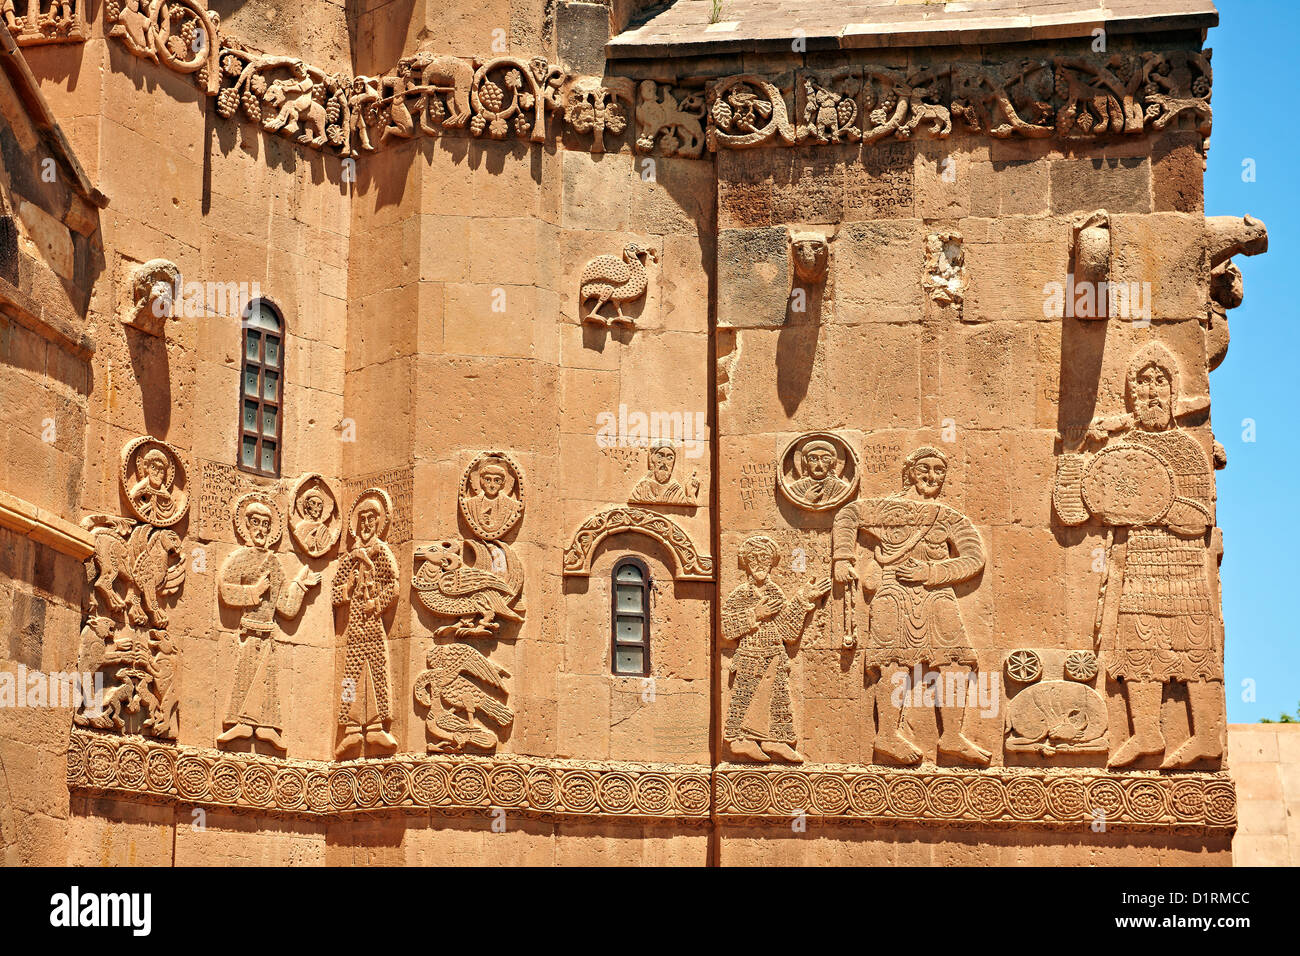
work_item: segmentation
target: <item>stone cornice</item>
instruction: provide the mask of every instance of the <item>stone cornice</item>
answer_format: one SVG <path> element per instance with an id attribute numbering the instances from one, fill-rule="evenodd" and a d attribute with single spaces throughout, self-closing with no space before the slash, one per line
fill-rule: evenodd
<path id="1" fill-rule="evenodd" d="M 44 509 L 4 491 L 0 491 L 0 526 L 8 529 L 79 560 L 83 560 L 94 553 L 94 541 L 92 535 L 76 525 Z"/>
<path id="2" fill-rule="evenodd" d="M 992 770 L 904 769 L 834 765 L 775 766 L 654 764 L 534 758 L 505 755 L 485 757 L 399 755 L 389 758 L 334 762 L 291 760 L 189 747 L 73 729 L 68 751 L 67 780 L 70 791 L 174 805 L 227 808 L 250 813 L 328 818 L 374 813 L 469 815 L 499 809 L 545 819 L 581 818 L 697 824 L 715 820 L 787 826 L 800 813 L 814 821 L 887 825 L 1109 829 L 1144 830 L 1180 827 L 1231 831 L 1236 825 L 1236 792 L 1227 773 L 1125 774 L 1074 770 L 998 769 Z"/>
<path id="3" fill-rule="evenodd" d="M 106 3 L 109 35 L 162 68 L 193 75 L 223 117 L 252 123 L 307 147 L 351 159 L 412 139 L 448 135 L 544 143 L 554 137 L 568 147 L 604 152 L 607 138 L 626 136 L 637 151 L 695 158 L 707 149 L 833 144 L 948 136 L 954 129 L 995 138 L 1053 138 L 1067 142 L 1088 142 L 1163 130 L 1176 122 L 1209 136 L 1211 120 L 1209 51 L 1097 53 L 1028 58 L 1016 55 L 1014 47 L 944 65 L 903 70 L 868 51 L 837 67 L 793 69 L 779 75 L 705 75 L 665 77 L 663 64 L 642 76 L 633 65 L 626 76 L 575 77 L 540 56 L 457 57 L 421 52 L 402 57 L 391 72 L 378 77 L 334 75 L 297 58 L 254 51 L 220 33 L 218 19 L 189 0 L 159 0 L 148 24 L 127 23 L 125 9 Z M 195 53 L 187 39 L 203 35 Z"/>

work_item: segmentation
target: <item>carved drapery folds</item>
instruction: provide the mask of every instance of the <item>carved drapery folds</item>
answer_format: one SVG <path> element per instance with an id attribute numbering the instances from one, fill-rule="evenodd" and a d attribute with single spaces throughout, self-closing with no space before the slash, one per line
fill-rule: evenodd
<path id="1" fill-rule="evenodd" d="M 85 0 L 3 0 L 0 4 L 0 11 L 3 15 L 4 23 L 19 46 L 32 46 L 53 43 L 66 43 L 83 42 L 89 37 L 85 18 Z"/>
<path id="2" fill-rule="evenodd" d="M 101 514 L 88 515 L 80 524 L 94 537 L 95 553 L 86 563 L 90 590 L 88 613 L 82 630 L 78 669 L 83 674 L 102 675 L 103 695 L 85 688 L 73 722 L 80 726 L 175 740 L 179 725 L 179 651 L 169 634 L 163 599 L 177 595 L 185 581 L 185 557 L 181 549 L 181 535 L 174 529 L 189 513 L 185 466 L 178 451 L 167 443 L 147 435 L 129 441 L 122 450 L 120 480 L 129 517 Z"/>

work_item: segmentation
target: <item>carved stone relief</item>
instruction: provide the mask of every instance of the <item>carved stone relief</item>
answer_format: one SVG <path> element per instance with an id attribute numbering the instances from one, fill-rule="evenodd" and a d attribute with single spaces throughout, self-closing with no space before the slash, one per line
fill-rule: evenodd
<path id="1" fill-rule="evenodd" d="M 774 758 L 791 763 L 804 762 L 795 748 L 797 741 L 789 692 L 790 652 L 786 648 L 797 643 L 815 605 L 831 590 L 830 579 L 811 580 L 790 599 L 770 577 L 780 560 L 780 549 L 770 537 L 759 535 L 748 538 L 739 548 L 739 562 L 747 581 L 733 589 L 722 606 L 723 639 L 738 644 L 729 666 L 735 675 L 723 736 L 731 758 L 767 762 Z M 749 713 L 756 693 L 764 680 L 769 683 L 770 712 L 766 719 Z"/>
<path id="2" fill-rule="evenodd" d="M 256 491 L 243 494 L 233 505 L 233 521 L 239 546 L 226 557 L 218 573 L 218 592 L 221 603 L 242 612 L 239 625 L 239 656 L 222 732 L 216 740 L 220 745 L 254 737 L 283 752 L 286 748 L 280 736 L 283 728 L 276 656 L 277 618 L 294 618 L 300 613 L 306 593 L 320 583 L 321 575 L 303 564 L 292 580 L 288 580 L 274 549 L 281 535 L 282 519 L 272 496 Z"/>
<path id="3" fill-rule="evenodd" d="M 1094 420 L 1082 442 L 1101 447 L 1092 453 L 1080 445 L 1060 455 L 1053 498 L 1061 523 L 1074 526 L 1094 519 L 1106 531 L 1107 547 L 1095 632 L 1101 660 L 1111 678 L 1124 684 L 1133 734 L 1110 755 L 1110 767 L 1126 767 L 1147 756 L 1164 755 L 1161 768 L 1179 768 L 1221 757 L 1223 730 L 1223 661 L 1217 602 L 1211 586 L 1211 544 L 1214 521 L 1214 487 L 1211 463 L 1200 443 L 1178 424 L 1179 369 L 1171 353 L 1157 341 L 1136 350 L 1128 365 L 1125 384 L 1126 413 Z M 1176 682 L 1187 685 L 1192 735 L 1172 753 L 1167 753 L 1161 723 L 1163 687 Z"/>
<path id="4" fill-rule="evenodd" d="M 1109 749 L 1106 737 L 1108 722 L 1106 702 L 1095 687 L 1100 671 L 1096 657 L 1091 651 L 1074 651 L 1019 649 L 1009 653 L 1005 660 L 1009 696 L 1006 719 L 1006 749 L 1011 752 L 1031 752 L 1049 758 L 1059 753 L 1104 753 Z"/>
<path id="5" fill-rule="evenodd" d="M 707 141 L 711 152 L 721 148 L 746 148 L 775 142 L 786 145 L 795 144 L 796 129 L 789 120 L 786 103 L 781 91 L 772 83 L 758 76 L 747 74 L 727 78 L 711 85 L 708 90 L 708 118 Z"/>
<path id="6" fill-rule="evenodd" d="M 90 592 L 87 617 L 82 631 L 78 666 L 81 673 L 104 674 L 106 689 L 102 700 L 92 700 L 84 687 L 75 724 L 175 740 L 178 730 L 179 652 L 168 632 L 168 618 L 161 601 L 180 592 L 186 571 L 180 535 L 172 528 L 186 516 L 187 500 L 176 487 L 185 470 L 175 449 L 160 440 L 145 436 L 129 441 L 122 451 L 121 486 L 135 520 L 106 514 L 88 515 L 80 524 L 94 536 L 95 552 L 86 563 Z"/>
<path id="7" fill-rule="evenodd" d="M 456 623 L 439 627 L 434 634 L 440 637 L 495 637 L 500 628 L 499 618 L 520 623 L 524 618 L 524 608 L 521 597 L 524 581 L 523 567 L 510 545 L 500 541 L 488 542 L 472 539 L 451 538 L 417 549 L 415 554 L 417 568 L 413 582 L 421 601 L 430 612 L 440 617 L 456 619 Z M 467 549 L 471 556 L 466 560 Z"/>
<path id="8" fill-rule="evenodd" d="M 639 152 L 648 153 L 658 148 L 665 156 L 678 156 L 686 158 L 698 158 L 703 151 L 705 143 L 704 123 L 706 110 L 703 91 L 685 91 L 666 84 L 659 85 L 653 80 L 644 80 L 639 84 L 636 112 L 637 136 L 636 147 Z"/>
<path id="9" fill-rule="evenodd" d="M 460 482 L 459 505 L 461 515 L 478 537 L 445 539 L 415 550 L 416 570 L 412 584 L 422 604 L 434 615 L 454 621 L 434 629 L 435 640 L 449 639 L 457 643 L 435 643 L 427 653 L 427 670 L 417 676 L 414 688 L 415 700 L 430 709 L 426 725 L 429 751 L 494 750 L 499 742 L 498 733 L 479 722 L 480 713 L 501 729 L 511 725 L 514 713 L 505 705 L 507 672 L 463 640 L 513 638 L 513 634 L 500 634 L 501 620 L 522 623 L 526 611 L 522 596 L 525 572 L 512 546 L 501 538 L 521 520 L 524 506 L 522 471 L 504 451 L 482 452 L 468 464 Z"/>
<path id="10" fill-rule="evenodd" d="M 288 528 L 295 547 L 311 557 L 320 558 L 330 552 L 341 535 L 342 521 L 337 500 L 330 485 L 323 476 L 317 473 L 308 473 L 299 477 L 290 490 Z"/>
<path id="11" fill-rule="evenodd" d="M 937 448 L 922 446 L 906 457 L 901 470 L 904 490 L 888 497 L 859 499 L 844 506 L 835 516 L 832 537 L 834 580 L 852 594 L 860 587 L 867 603 L 868 629 L 861 653 L 869 681 L 874 678 L 876 720 L 875 755 L 905 766 L 920 763 L 923 753 L 905 734 L 902 724 L 902 706 L 910 668 L 944 669 L 946 680 L 966 681 L 976 668 L 976 659 L 960 611 L 953 585 L 977 579 L 985 565 L 985 552 L 980 534 L 967 516 L 940 501 L 948 470 L 947 456 Z M 938 753 L 963 762 L 987 766 L 992 754 L 965 737 L 964 726 L 969 706 L 944 696 L 938 702 L 941 730 Z M 858 560 L 857 543 L 860 536 L 868 542 L 867 552 Z"/>
<path id="12" fill-rule="evenodd" d="M 1229 332 L 1226 311 L 1240 305 L 1244 298 L 1244 283 L 1240 270 L 1231 260 L 1236 255 L 1254 256 L 1268 251 L 1268 235 L 1264 223 L 1248 215 L 1240 219 L 1228 216 L 1206 218 L 1206 251 L 1211 271 L 1210 282 L 1210 296 L 1205 323 L 1208 367 L 1212 370 L 1218 367 L 1226 355 L 1229 342 Z"/>
<path id="13" fill-rule="evenodd" d="M 962 234 L 955 232 L 943 232 L 928 235 L 925 242 L 926 262 L 923 287 L 933 302 L 943 305 L 953 305 L 960 311 L 967 283 Z"/>
<path id="14" fill-rule="evenodd" d="M 216 92 L 219 13 L 203 9 L 191 0 L 105 0 L 105 18 L 112 26 L 108 35 L 121 40 L 132 54 L 182 74 L 196 74 L 200 85 L 211 94 Z"/>
<path id="15" fill-rule="evenodd" d="M 591 152 L 597 154 L 605 152 L 605 135 L 620 136 L 627 127 L 627 112 L 620 102 L 631 105 L 634 99 L 632 80 L 626 78 L 579 77 L 567 90 L 565 118 L 571 128 L 577 132 L 592 137 Z"/>
<path id="16" fill-rule="evenodd" d="M 567 576 L 589 576 L 592 558 L 599 543 L 610 535 L 627 532 L 647 535 L 667 547 L 674 560 L 674 580 L 713 580 L 713 558 L 700 554 L 686 532 L 668 517 L 636 507 L 613 507 L 596 513 L 584 521 L 577 530 L 563 557 L 563 574 Z"/>
<path id="17" fill-rule="evenodd" d="M 132 307 L 124 322 L 149 334 L 157 336 L 162 334 L 167 319 L 174 318 L 173 300 L 180 284 L 180 269 L 173 263 L 164 259 L 152 259 L 133 270 L 131 283 Z"/>
<path id="18" fill-rule="evenodd" d="M 1076 221 L 1074 225 L 1074 253 L 1073 272 L 1076 285 L 1085 285 L 1085 295 L 1091 294 L 1095 306 L 1092 310 L 1073 308 L 1073 314 L 1081 318 L 1106 318 L 1109 313 L 1109 294 L 1105 292 L 1108 288 L 1111 259 L 1111 234 L 1109 217 L 1105 210 L 1099 210 Z"/>
<path id="19" fill-rule="evenodd" d="M 629 242 L 624 248 L 621 256 L 601 255 L 589 261 L 584 268 L 580 278 L 580 306 L 585 309 L 587 302 L 594 300 L 595 304 L 583 318 L 583 322 L 608 327 L 611 323 L 631 327 L 636 323 L 622 312 L 622 304 L 642 299 L 647 287 L 646 260 L 658 262 L 658 253 L 652 248 L 642 246 L 635 242 Z M 613 304 L 616 314 L 608 319 L 599 312 L 608 303 Z"/>
<path id="20" fill-rule="evenodd" d="M 332 584 L 332 605 L 345 609 L 345 629 L 343 635 L 345 658 L 338 722 L 344 733 L 335 752 L 339 760 L 364 742 L 367 748 L 394 751 L 398 743 L 387 729 L 392 719 L 386 625 L 383 617 L 396 597 L 401 572 L 386 540 L 392 521 L 393 506 L 388 492 L 380 488 L 368 488 L 360 493 L 351 506 L 348 519 L 348 548 L 339 561 Z"/>
<path id="21" fill-rule="evenodd" d="M 693 471 L 684 483 L 672 477 L 678 458 L 677 450 L 671 442 L 662 441 L 651 444 L 648 448 L 646 457 L 647 473 L 634 485 L 627 503 L 634 505 L 675 505 L 692 508 L 697 505 L 701 486 L 697 471 Z"/>
<path id="22" fill-rule="evenodd" d="M 414 688 L 415 700 L 431 710 L 426 726 L 430 739 L 427 745 L 428 752 L 463 752 L 470 748 L 487 752 L 495 750 L 499 743 L 498 733 L 480 722 L 480 714 L 501 729 L 513 723 L 514 713 L 504 702 L 507 692 L 504 681 L 511 675 L 468 644 L 434 644 L 427 654 L 427 669 L 417 676 Z"/>
<path id="23" fill-rule="evenodd" d="M 777 474 L 777 486 L 785 498 L 799 508 L 812 511 L 826 511 L 836 508 L 853 496 L 857 489 L 860 473 L 856 452 L 841 437 L 829 432 L 815 432 L 802 435 L 790 442 L 782 453 Z"/>
<path id="24" fill-rule="evenodd" d="M 3 0 L 0 7 L 7 28 L 20 47 L 54 43 L 84 42 L 88 37 L 84 8 L 84 0 Z"/>
<path id="25" fill-rule="evenodd" d="M 802 76 L 798 98 L 800 122 L 797 133 L 799 142 L 831 143 L 858 142 L 863 137 L 858 121 L 858 108 L 856 99 L 862 84 L 860 69 L 845 68 L 825 74 L 806 73 Z"/>
<path id="26" fill-rule="evenodd" d="M 824 284 L 829 270 L 830 246 L 827 236 L 823 233 L 804 230 L 790 230 L 790 240 L 794 279 L 806 286 Z"/>
<path id="27" fill-rule="evenodd" d="M 126 443 L 121 454 L 121 478 L 129 509 L 134 517 L 157 528 L 173 527 L 184 518 L 188 510 L 188 494 L 186 488 L 186 470 L 177 450 L 167 443 L 149 436 L 143 436 Z"/>
<path id="28" fill-rule="evenodd" d="M 294 139 L 301 144 L 318 149 L 327 144 L 348 151 L 347 136 L 352 124 L 348 115 L 348 87 L 340 78 L 331 76 L 295 57 L 256 54 L 224 43 L 220 57 L 220 73 L 216 107 L 219 114 L 228 118 L 240 110 L 249 121 L 259 124 L 264 130 Z"/>

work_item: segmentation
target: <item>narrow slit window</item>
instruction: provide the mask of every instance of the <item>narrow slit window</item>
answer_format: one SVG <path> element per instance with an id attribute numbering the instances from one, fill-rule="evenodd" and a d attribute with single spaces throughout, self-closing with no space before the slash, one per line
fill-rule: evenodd
<path id="1" fill-rule="evenodd" d="M 648 676 L 650 672 L 650 577 L 646 565 L 637 558 L 625 557 L 616 562 L 612 572 L 611 589 L 611 668 L 613 674 L 623 676 Z"/>
<path id="2" fill-rule="evenodd" d="M 284 330 L 282 318 L 274 306 L 263 300 L 254 300 L 247 308 L 243 323 L 243 364 L 240 398 L 240 438 L 238 465 L 243 471 L 279 478 L 281 462 L 283 386 Z"/>

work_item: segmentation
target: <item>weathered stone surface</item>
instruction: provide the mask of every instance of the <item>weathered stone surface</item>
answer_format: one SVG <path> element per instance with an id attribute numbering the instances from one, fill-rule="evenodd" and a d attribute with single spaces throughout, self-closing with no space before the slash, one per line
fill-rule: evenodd
<path id="1" fill-rule="evenodd" d="M 728 0 L 724 24 L 707 24 L 710 4 L 679 2 L 605 44 L 633 13 L 627 2 L 416 4 L 395 21 L 391 5 L 218 4 L 219 19 L 186 0 L 109 6 L 102 36 L 19 27 L 35 76 L 6 54 L 0 88 L 0 394 L 4 404 L 0 519 L 0 681 L 21 669 L 102 673 L 109 699 L 0 710 L 0 860 L 26 864 L 670 863 L 1085 864 L 1228 863 L 1240 806 L 1239 855 L 1281 862 L 1292 778 L 1261 758 L 1287 746 L 1281 735 L 1240 738 L 1258 760 L 1225 760 L 1223 646 L 1208 371 L 1227 351 L 1226 311 L 1242 301 L 1234 258 L 1265 252 L 1268 233 L 1258 219 L 1203 216 L 1202 165 L 1211 120 L 1209 56 L 1191 47 L 1213 9 L 1116 1 L 1105 17 L 1127 29 L 1112 57 L 1089 51 L 1092 4 L 807 6 Z M 482 822 L 494 807 L 524 821 L 488 838 Z M 199 806 L 210 816 L 201 840 L 179 811 Z M 789 49 L 793 23 L 806 25 L 807 51 Z M 793 840 L 800 815 L 819 832 Z"/>

